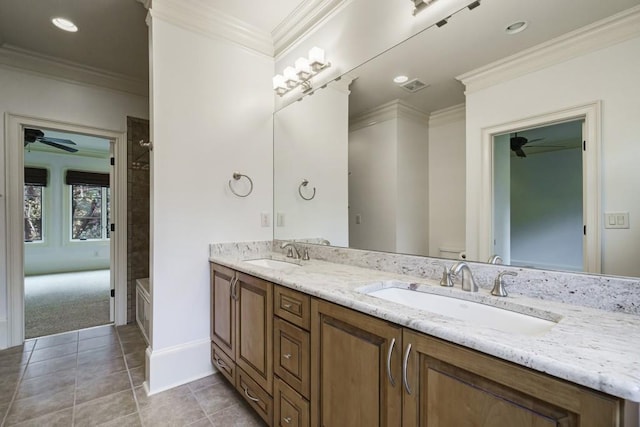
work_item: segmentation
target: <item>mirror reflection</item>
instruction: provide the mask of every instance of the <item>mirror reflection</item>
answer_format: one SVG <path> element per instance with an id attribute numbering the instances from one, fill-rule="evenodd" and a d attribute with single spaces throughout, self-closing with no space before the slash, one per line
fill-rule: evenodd
<path id="1" fill-rule="evenodd" d="M 297 239 L 338 246 L 450 258 L 464 258 L 486 262 L 491 255 L 499 255 L 506 264 L 639 277 L 640 233 L 632 225 L 640 210 L 639 174 L 631 159 L 640 159 L 639 126 L 631 118 L 640 113 L 640 89 L 636 77 L 640 71 L 640 39 L 636 31 L 612 40 L 611 34 L 638 18 L 638 0 L 543 2 L 492 0 L 473 10 L 463 9 L 448 20 L 446 26 L 429 28 L 350 72 L 338 80 L 274 114 L 274 239 Z M 583 139 L 597 139 L 596 167 L 584 168 Z M 589 131 L 584 131 L 585 114 L 558 113 L 588 104 L 598 105 Z M 510 35 L 506 27 L 521 21 L 526 23 L 525 30 Z M 608 225 L 620 215 L 628 228 Z M 487 129 L 501 130 L 486 137 L 488 144 L 483 143 Z M 306 180 L 310 183 L 299 192 L 300 184 Z M 588 239 L 584 234 L 587 222 L 590 226 Z M 538 119 L 555 115 L 562 119 Z M 312 201 L 304 198 L 314 192 Z"/>

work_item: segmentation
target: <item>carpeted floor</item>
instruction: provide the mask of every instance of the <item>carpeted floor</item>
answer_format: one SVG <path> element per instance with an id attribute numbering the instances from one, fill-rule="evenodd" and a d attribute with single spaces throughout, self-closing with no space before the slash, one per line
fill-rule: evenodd
<path id="1" fill-rule="evenodd" d="M 109 270 L 67 273 L 25 277 L 25 338 L 32 338 L 101 325 L 109 323 L 110 274 Z"/>

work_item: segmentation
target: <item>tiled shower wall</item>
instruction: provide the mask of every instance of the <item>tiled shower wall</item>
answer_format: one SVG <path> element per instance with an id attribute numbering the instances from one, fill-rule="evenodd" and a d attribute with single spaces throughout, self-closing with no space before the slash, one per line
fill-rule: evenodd
<path id="1" fill-rule="evenodd" d="M 130 324 L 136 320 L 135 305 L 136 279 L 149 277 L 149 189 L 149 181 L 150 155 L 149 148 L 140 145 L 140 140 L 149 141 L 149 120 L 127 117 L 127 222 L 128 226 L 127 247 L 127 320 Z"/>

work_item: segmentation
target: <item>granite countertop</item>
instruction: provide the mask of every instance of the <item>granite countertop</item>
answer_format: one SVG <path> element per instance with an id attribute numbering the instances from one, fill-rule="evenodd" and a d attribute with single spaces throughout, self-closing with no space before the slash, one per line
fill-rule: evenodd
<path id="1" fill-rule="evenodd" d="M 242 261 L 254 258 L 268 258 L 291 261 L 277 253 L 256 255 L 211 255 L 211 261 L 391 322 L 460 345 L 615 396 L 640 403 L 640 317 L 636 316 L 520 296 L 493 297 L 485 288 L 476 293 L 463 292 L 457 282 L 455 288 L 443 288 L 434 280 L 316 260 L 294 262 L 300 265 L 279 270 L 253 265 Z M 532 315 L 557 322 L 549 331 L 535 336 L 506 332 L 419 310 L 364 294 L 363 289 L 368 290 L 390 286 L 405 287 L 409 284 L 418 284 L 429 292 L 481 302 Z M 511 279 L 517 283 L 517 278 L 506 278 L 506 284 Z"/>

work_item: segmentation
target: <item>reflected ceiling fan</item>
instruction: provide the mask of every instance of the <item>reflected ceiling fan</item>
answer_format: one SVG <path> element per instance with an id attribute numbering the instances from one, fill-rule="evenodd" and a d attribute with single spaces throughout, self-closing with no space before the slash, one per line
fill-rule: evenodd
<path id="1" fill-rule="evenodd" d="M 78 152 L 78 149 L 68 146 L 71 145 L 76 145 L 76 143 L 70 140 L 50 137 L 45 137 L 43 132 L 39 129 L 25 128 L 24 131 L 24 147 L 26 147 L 30 144 L 38 142 L 56 148 L 72 153 Z"/>
<path id="2" fill-rule="evenodd" d="M 518 136 L 516 131 L 511 137 L 510 140 L 510 149 L 519 157 L 523 157 L 523 158 L 527 157 L 525 151 L 524 153 L 523 147 L 527 144 L 531 144 L 531 143 L 543 140 L 545 138 L 540 138 L 529 140 L 526 137 Z"/>

